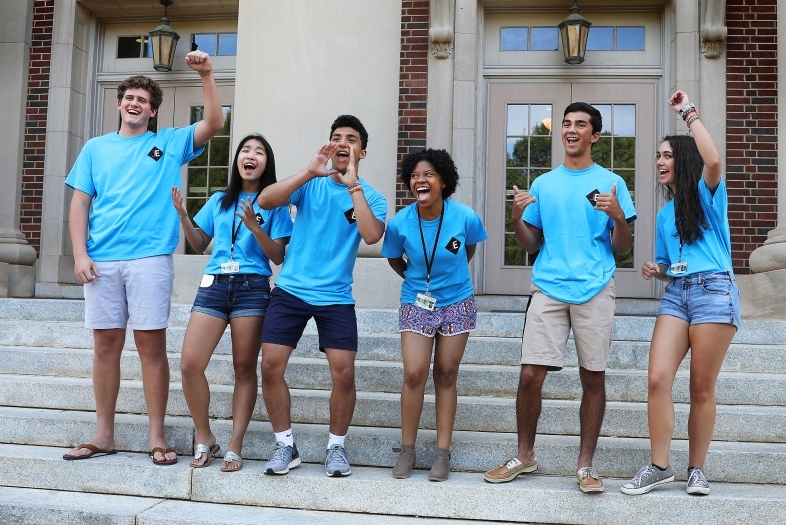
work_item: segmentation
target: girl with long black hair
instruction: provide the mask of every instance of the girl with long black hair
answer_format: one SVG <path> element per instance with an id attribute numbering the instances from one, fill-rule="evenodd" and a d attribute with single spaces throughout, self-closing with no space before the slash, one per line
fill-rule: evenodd
<path id="1" fill-rule="evenodd" d="M 258 389 L 257 367 L 263 323 L 270 297 L 270 262 L 281 264 L 292 229 L 292 222 L 286 206 L 264 211 L 255 203 L 259 193 L 267 186 L 276 182 L 275 162 L 272 149 L 264 136 L 253 134 L 242 138 L 236 152 L 227 189 L 214 194 L 194 218 L 196 228 L 188 217 L 185 199 L 175 186 L 172 190 L 172 199 L 180 217 L 186 238 L 198 254 L 204 252 L 212 238 L 214 245 L 194 303 L 184 339 L 181 361 L 183 392 L 196 428 L 198 446 L 190 466 L 199 468 L 208 466 L 220 448 L 210 427 L 208 409 L 210 394 L 205 372 L 214 351 L 228 323 L 231 327 L 232 353 L 235 380 L 232 411 L 233 430 L 221 470 L 230 472 L 242 469 L 241 454 L 244 436 L 256 402 Z"/>
<path id="2" fill-rule="evenodd" d="M 675 135 L 665 137 L 656 154 L 658 176 L 668 202 L 657 216 L 656 258 L 643 264 L 642 275 L 647 280 L 654 278 L 668 283 L 662 297 L 650 348 L 648 376 L 648 417 L 651 445 L 651 464 L 642 467 L 633 479 L 622 487 L 622 493 L 634 495 L 646 493 L 657 486 L 674 480 L 674 473 L 669 460 L 675 415 L 672 397 L 672 388 L 678 368 L 690 348 L 690 413 L 688 422 L 689 456 L 686 492 L 696 495 L 707 495 L 711 490 L 704 473 L 704 464 L 714 429 L 716 413 L 715 384 L 728 348 L 740 324 L 739 293 L 732 269 L 727 190 L 723 180 L 721 159 L 713 140 L 699 119 L 697 110 L 683 91 L 676 91 L 669 100 L 670 107 L 679 113 L 689 127 L 692 137 Z"/>

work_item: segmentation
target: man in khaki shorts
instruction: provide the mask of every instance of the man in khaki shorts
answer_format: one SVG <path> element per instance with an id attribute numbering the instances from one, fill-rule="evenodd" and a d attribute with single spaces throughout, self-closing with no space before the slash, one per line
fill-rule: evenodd
<path id="1" fill-rule="evenodd" d="M 85 144 L 65 183 L 74 189 L 69 216 L 76 280 L 84 285 L 86 327 L 94 331 L 93 383 L 97 418 L 96 432 L 90 439 L 62 456 L 67 460 L 82 460 L 115 453 L 114 430 L 115 409 L 120 385 L 120 362 L 127 326 L 132 328 L 142 368 L 143 387 L 149 419 L 150 457 L 155 465 L 169 465 L 177 462 L 177 456 L 164 439 L 164 422 L 169 386 L 169 368 L 166 352 L 166 337 L 174 272 L 172 257 L 179 240 L 179 218 L 171 202 L 172 186 L 180 187 L 180 167 L 201 154 L 204 146 L 224 126 L 224 117 L 208 54 L 194 50 L 185 57 L 186 65 L 200 75 L 203 87 L 205 119 L 185 128 L 164 128 L 153 132 L 148 130 L 149 120 L 155 116 L 164 94 L 156 81 L 141 75 L 129 77 L 118 86 L 119 130 L 90 140 Z"/>
<path id="2" fill-rule="evenodd" d="M 566 108 L 562 124 L 562 141 L 565 148 L 565 159 L 563 165 L 537 178 L 527 193 L 514 186 L 515 192 L 511 217 L 516 235 L 529 254 L 540 251 L 533 267 L 531 295 L 527 310 L 523 337 L 521 367 L 516 406 L 518 435 L 518 452 L 516 456 L 486 473 L 483 479 L 493 483 L 509 482 L 519 475 L 537 470 L 534 446 L 537 426 L 542 404 L 541 390 L 548 371 L 562 369 L 564 351 L 571 327 L 576 345 L 583 393 L 580 410 L 581 436 L 576 478 L 582 492 L 602 492 L 605 486 L 591 465 L 605 410 L 605 369 L 612 338 L 615 295 L 613 276 L 616 267 L 614 255 L 627 253 L 632 237 L 628 224 L 636 218 L 634 207 L 624 181 L 621 177 L 595 164 L 591 157 L 591 148 L 601 135 L 602 119 L 598 110 L 583 102 L 574 102 Z"/>

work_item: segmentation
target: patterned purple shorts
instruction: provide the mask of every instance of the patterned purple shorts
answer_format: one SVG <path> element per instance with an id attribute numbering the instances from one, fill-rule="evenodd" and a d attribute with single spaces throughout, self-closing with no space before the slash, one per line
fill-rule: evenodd
<path id="1" fill-rule="evenodd" d="M 437 307 L 432 311 L 410 304 L 401 304 L 399 308 L 399 332 L 414 332 L 429 337 L 434 337 L 437 332 L 443 336 L 453 336 L 474 330 L 476 326 L 477 310 L 474 294 L 465 299 L 445 307 Z"/>

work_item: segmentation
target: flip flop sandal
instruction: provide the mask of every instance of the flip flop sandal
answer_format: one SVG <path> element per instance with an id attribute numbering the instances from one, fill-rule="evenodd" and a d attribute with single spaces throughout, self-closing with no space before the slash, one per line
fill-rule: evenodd
<path id="1" fill-rule="evenodd" d="M 199 460 L 203 454 L 207 454 L 207 458 L 204 464 L 198 465 L 190 465 L 194 468 L 204 468 L 208 466 L 212 461 L 214 457 L 220 450 L 220 447 L 217 443 L 210 447 L 203 444 L 198 444 L 195 451 L 194 459 Z"/>
<path id="2" fill-rule="evenodd" d="M 78 456 L 73 456 L 66 454 L 62 455 L 64 460 L 81 460 L 108 455 L 112 455 L 117 453 L 117 450 L 114 449 L 110 450 L 104 450 L 97 447 L 89 443 L 81 443 L 76 448 L 77 450 L 81 449 L 85 449 L 90 450 L 90 454 Z"/>
<path id="3" fill-rule="evenodd" d="M 224 472 L 234 472 L 238 471 L 242 469 L 243 459 L 238 455 L 233 452 L 228 451 L 224 457 L 224 462 L 228 463 L 231 462 L 237 462 L 241 464 L 237 469 L 227 468 L 222 464 L 221 471 Z"/>
<path id="4" fill-rule="evenodd" d="M 160 447 L 155 447 L 150 451 L 149 455 L 152 461 L 155 465 L 162 466 L 172 465 L 177 463 L 178 459 L 176 458 L 173 460 L 167 460 L 165 459 L 158 462 L 155 458 L 155 453 L 159 452 L 160 453 L 165 456 L 168 453 L 175 452 L 174 449 L 167 447 L 166 448 Z"/>

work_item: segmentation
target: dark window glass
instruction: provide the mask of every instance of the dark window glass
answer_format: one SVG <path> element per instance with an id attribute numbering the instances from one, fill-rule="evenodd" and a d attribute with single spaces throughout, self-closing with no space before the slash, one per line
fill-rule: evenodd
<path id="1" fill-rule="evenodd" d="M 118 39 L 117 58 L 139 58 L 141 53 L 141 41 L 140 36 L 129 36 L 125 37 L 119 37 Z"/>
<path id="2" fill-rule="evenodd" d="M 614 48 L 614 27 L 591 27 L 588 36 L 586 49 L 596 51 L 612 51 Z"/>
<path id="3" fill-rule="evenodd" d="M 207 53 L 211 56 L 216 56 L 216 33 L 210 33 L 208 34 L 192 34 L 192 50 L 198 50 Z"/>
<path id="4" fill-rule="evenodd" d="M 501 28 L 500 39 L 500 51 L 527 51 L 528 28 L 524 27 L 508 27 L 506 28 Z"/>
<path id="5" fill-rule="evenodd" d="M 237 33 L 223 33 L 218 35 L 218 55 L 237 55 Z"/>
<path id="6" fill-rule="evenodd" d="M 557 28 L 551 27 L 532 27 L 530 50 L 534 51 L 545 50 L 558 50 L 558 32 Z"/>
<path id="7" fill-rule="evenodd" d="M 617 27 L 617 42 L 616 49 L 619 51 L 642 51 L 645 49 L 644 40 L 644 27 Z"/>

